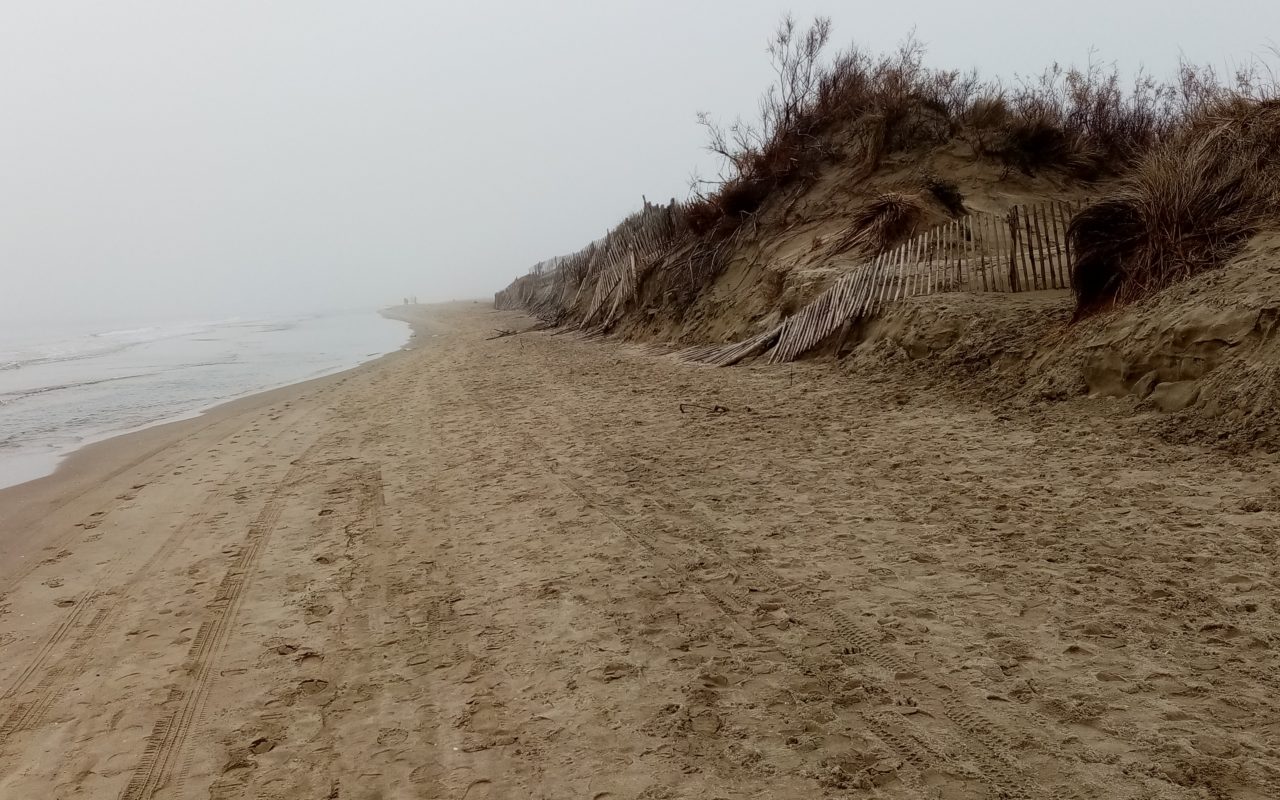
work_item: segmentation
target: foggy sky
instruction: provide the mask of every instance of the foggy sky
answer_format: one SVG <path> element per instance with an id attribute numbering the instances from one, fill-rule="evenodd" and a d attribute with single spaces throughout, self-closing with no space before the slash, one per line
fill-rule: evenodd
<path id="1" fill-rule="evenodd" d="M 685 198 L 691 172 L 715 173 L 694 113 L 704 109 L 725 120 L 752 113 L 770 75 L 763 41 L 788 8 L 803 20 L 821 12 L 834 17 L 834 43 L 889 49 L 914 26 L 934 66 L 978 67 L 987 75 L 1037 72 L 1051 61 L 1083 63 L 1093 45 L 1099 58 L 1167 74 L 1179 55 L 1220 66 L 1265 52 L 1280 31 L 1280 3 L 1264 2 L 916 2 L 495 2 L 227 0 L 6 0 L 0 4 L 0 313 L 7 321 L 49 315 L 152 316 L 159 308 L 182 314 L 241 315 L 389 304 L 410 293 L 427 300 L 489 296 L 537 260 L 576 250 L 648 199 Z"/>

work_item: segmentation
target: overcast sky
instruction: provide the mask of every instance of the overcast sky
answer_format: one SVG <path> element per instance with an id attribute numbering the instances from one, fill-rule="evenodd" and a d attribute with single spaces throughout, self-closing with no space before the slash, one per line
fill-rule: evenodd
<path id="1" fill-rule="evenodd" d="M 1266 51 L 1280 34 L 1280 2 L 1086 0 L 1054 5 L 1032 2 L 672 2 L 475 2 L 287 0 L 0 0 L 0 312 L 8 321 L 45 315 L 150 316 L 156 313 L 234 315 L 388 304 L 409 293 L 424 300 L 487 296 L 537 260 L 577 249 L 648 198 L 684 197 L 693 169 L 714 173 L 694 112 L 704 109 L 724 118 L 751 113 L 769 75 L 763 42 L 784 11 L 833 16 L 836 43 L 888 49 L 914 26 L 937 66 L 978 67 L 986 74 L 1036 73 L 1050 61 L 1084 62 L 1092 45 L 1101 58 L 1166 73 L 1180 55 L 1221 66 Z"/>

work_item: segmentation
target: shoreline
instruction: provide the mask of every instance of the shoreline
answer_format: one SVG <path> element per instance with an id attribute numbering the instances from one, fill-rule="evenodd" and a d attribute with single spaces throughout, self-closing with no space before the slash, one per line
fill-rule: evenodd
<path id="1" fill-rule="evenodd" d="M 0 592 L 26 565 L 36 561 L 35 555 L 50 547 L 56 547 L 80 531 L 74 528 L 63 532 L 61 536 L 19 536 L 22 532 L 31 530 L 54 509 L 109 481 L 177 443 L 222 424 L 274 404 L 287 404 L 310 392 L 377 366 L 414 348 L 419 337 L 424 313 L 396 312 L 404 307 L 392 307 L 375 313 L 409 325 L 409 337 L 399 348 L 350 367 L 313 378 L 257 391 L 217 403 L 193 413 L 106 436 L 86 443 L 62 456 L 52 472 L 23 482 L 0 488 Z"/>
<path id="2" fill-rule="evenodd" d="M 184 410 L 161 412 L 161 416 L 148 422 L 121 428 L 108 426 L 98 430 L 89 429 L 80 434 L 78 442 L 68 442 L 53 448 L 38 446 L 27 449 L 22 448 L 0 460 L 0 492 L 50 477 L 60 470 L 67 460 L 89 447 L 165 425 L 199 418 L 225 405 L 263 394 L 339 374 L 403 348 L 413 339 L 413 327 L 411 323 L 408 331 L 394 348 L 380 353 L 376 347 L 372 353 L 358 354 L 348 364 L 323 367 L 307 375 L 287 377 L 278 382 L 270 382 L 203 401 L 193 398 L 197 404 Z M 394 322 L 407 321 L 383 312 L 390 309 L 372 309 L 364 312 L 350 312 L 375 315 Z"/>

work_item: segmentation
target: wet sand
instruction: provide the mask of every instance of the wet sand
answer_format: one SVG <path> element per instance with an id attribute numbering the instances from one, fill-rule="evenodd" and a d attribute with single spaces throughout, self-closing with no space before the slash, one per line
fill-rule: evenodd
<path id="1" fill-rule="evenodd" d="M 1277 463 L 1266 457 L 1224 455 L 1117 432 L 1102 403 L 1080 400 L 1014 413 L 891 375 L 844 376 L 827 364 L 717 370 L 677 364 L 618 344 L 537 333 L 485 340 L 523 318 L 467 303 L 421 309 L 415 347 L 343 374 L 242 401 L 206 416 L 96 445 L 48 479 L 0 493 L 0 797 L 247 798 L 720 798 L 753 797 L 1020 798 L 1280 797 L 1277 571 Z"/>

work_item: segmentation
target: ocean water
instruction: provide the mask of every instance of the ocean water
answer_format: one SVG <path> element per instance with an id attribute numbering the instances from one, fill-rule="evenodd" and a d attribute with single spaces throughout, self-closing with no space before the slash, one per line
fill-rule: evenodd
<path id="1" fill-rule="evenodd" d="M 124 324 L 27 325 L 13 330 L 0 329 L 0 488 L 51 473 L 65 455 L 88 443 L 133 430 L 189 416 L 229 399 L 337 372 L 399 348 L 409 339 L 409 326 L 368 311 L 254 319 L 131 321 Z"/>

